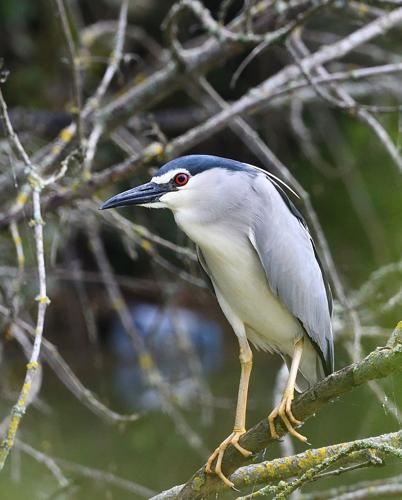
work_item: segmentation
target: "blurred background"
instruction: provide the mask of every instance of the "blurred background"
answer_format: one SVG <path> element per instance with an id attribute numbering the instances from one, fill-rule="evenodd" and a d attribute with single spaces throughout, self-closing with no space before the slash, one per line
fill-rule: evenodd
<path id="1" fill-rule="evenodd" d="M 232 428 L 239 372 L 237 341 L 200 273 L 192 244 L 176 228 L 171 213 L 140 208 L 98 214 L 99 201 L 146 180 L 164 160 L 154 156 L 122 177 L 117 177 L 84 196 L 44 208 L 45 249 L 50 302 L 45 321 L 43 364 L 33 399 L 1 477 L 0 498 L 9 500 L 62 498 L 81 499 L 114 499 L 143 498 L 187 480 Z M 384 343 L 401 315 L 402 293 L 402 198 L 401 171 L 371 129 L 350 113 L 329 104 L 312 89 L 269 102 L 246 121 L 311 196 L 348 301 L 357 311 L 360 322 L 362 355 Z M 1 0 L 0 5 L 0 56 L 9 76 L 1 86 L 15 130 L 33 159 L 50 174 L 68 157 L 68 171 L 43 196 L 60 196 L 155 143 L 162 146 L 206 120 L 212 114 L 205 88 L 213 89 L 229 104 L 294 60 L 285 43 L 260 50 L 244 68 L 240 67 L 254 47 L 242 48 L 223 57 L 208 69 L 206 85 L 200 87 L 189 74 L 187 84 L 168 83 L 158 99 L 147 97 L 132 114 L 128 103 L 125 118 L 112 125 L 93 121 L 84 132 L 92 158 L 72 144 L 59 154 L 53 152 L 77 116 L 77 106 L 70 61 L 57 3 L 49 0 Z M 16 316 L 33 326 L 36 314 L 37 276 L 34 242 L 30 225 L 30 206 L 23 209 L 19 224 L 25 255 L 25 269 L 19 275 L 15 247 L 5 224 L 0 234 L 1 248 L 0 419 L 6 419 L 19 394 L 31 341 L 25 332 L 11 328 L 8 311 L 17 311 Z M 365 386 L 328 406 L 302 428 L 314 448 L 395 430 L 401 426 L 401 376 L 393 376 L 372 387 Z M 171 65 L 163 23 L 174 1 L 134 0 L 129 2 L 121 62 L 101 102 L 107 104 Z M 81 104 L 93 96 L 109 63 L 115 43 L 121 4 L 120 0 L 66 0 L 66 14 L 79 66 Z M 307 19 L 301 36 L 311 52 L 340 38 L 385 12 L 360 1 L 355 9 L 337 2 Z M 400 73 L 341 84 L 359 103 L 388 111 L 374 114 L 399 149 L 401 142 L 401 126 L 397 103 L 401 101 Z M 278 357 L 256 351 L 250 391 L 248 426 L 256 423 L 270 413 L 282 363 Z M 361 46 L 345 59 L 327 66 L 331 72 L 401 62 L 402 39 L 400 30 Z M 279 173 L 227 125 L 185 151 L 189 153 L 207 153 L 233 158 Z M 1 209 L 6 215 L 25 182 L 25 173 L 3 135 L 0 139 L 0 173 Z M 335 302 L 336 369 L 349 364 L 355 355 L 354 328 L 340 301 Z M 391 458 L 386 467 L 365 469 L 320 481 L 320 489 L 390 475 L 399 470 Z M 208 36 L 198 20 L 186 11 L 180 24 L 180 40 L 186 46 L 199 47 Z M 243 1 L 221 2 L 203 1 L 214 17 L 227 22 L 243 13 Z M 253 21 L 264 31 L 265 16 L 278 6 L 276 2 Z M 287 446 L 277 444 L 268 450 L 265 459 L 281 455 Z M 57 459 L 57 471 L 45 461 L 48 455 Z M 305 447 L 286 441 L 293 453 Z M 229 6 L 222 14 L 222 2 Z M 306 213 L 301 199 L 298 207 Z"/>

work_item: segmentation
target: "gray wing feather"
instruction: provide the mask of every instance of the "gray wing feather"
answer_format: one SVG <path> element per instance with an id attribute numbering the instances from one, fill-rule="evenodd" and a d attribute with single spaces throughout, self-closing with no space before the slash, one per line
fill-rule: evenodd
<path id="1" fill-rule="evenodd" d="M 322 360 L 325 373 L 329 375 L 334 369 L 333 342 L 331 323 L 331 314 L 332 302 L 328 283 L 321 269 L 310 234 L 300 214 L 284 193 L 266 177 L 259 175 L 254 182 L 255 201 L 258 206 L 254 214 L 252 230 L 250 234 L 250 240 L 258 254 L 266 274 L 267 280 L 272 291 L 296 318 L 300 321 Z"/>

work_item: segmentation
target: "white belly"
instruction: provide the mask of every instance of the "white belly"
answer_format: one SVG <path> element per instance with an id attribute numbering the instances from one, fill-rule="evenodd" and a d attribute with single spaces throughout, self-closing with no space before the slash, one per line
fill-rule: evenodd
<path id="1" fill-rule="evenodd" d="M 220 304 L 228 320 L 232 322 L 230 316 L 232 314 L 245 325 L 247 337 L 259 348 L 277 351 L 291 355 L 295 341 L 303 335 L 303 331 L 299 323 L 294 317 L 270 290 L 264 270 L 257 255 L 248 238 L 242 240 L 233 234 L 224 234 L 210 225 L 197 227 L 192 224 L 190 230 L 182 226 L 187 233 L 200 247 L 213 281 Z M 225 300 L 231 311 L 226 311 L 223 303 Z"/>

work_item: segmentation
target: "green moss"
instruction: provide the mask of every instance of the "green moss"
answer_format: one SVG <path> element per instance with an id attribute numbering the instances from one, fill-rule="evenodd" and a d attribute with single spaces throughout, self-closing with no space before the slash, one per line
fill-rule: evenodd
<path id="1" fill-rule="evenodd" d="M 200 491 L 200 490 L 203 486 L 205 483 L 205 479 L 199 476 L 197 476 L 193 481 L 193 490 L 196 491 Z"/>

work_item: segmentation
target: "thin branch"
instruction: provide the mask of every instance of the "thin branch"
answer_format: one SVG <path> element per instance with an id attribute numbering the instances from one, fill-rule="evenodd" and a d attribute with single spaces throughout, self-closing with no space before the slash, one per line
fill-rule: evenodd
<path id="1" fill-rule="evenodd" d="M 360 105 L 342 88 L 333 84 L 330 86 L 334 92 L 335 98 L 329 93 L 322 90 L 320 86 L 315 84 L 309 73 L 309 70 L 304 68 L 302 60 L 297 60 L 303 74 L 316 91 L 318 95 L 331 104 L 338 108 L 347 110 L 353 116 L 355 116 L 371 128 L 395 162 L 402 173 L 402 158 L 399 154 L 397 148 L 393 143 L 385 129 L 377 119 L 366 109 Z M 295 43 L 303 58 L 309 57 L 311 55 L 304 44 L 300 36 L 301 31 L 295 31 L 292 39 Z M 315 68 L 319 75 L 326 77 L 331 75 L 322 65 L 317 65 Z M 290 43 L 288 48 L 292 49 Z"/>
<path id="2" fill-rule="evenodd" d="M 68 486 L 69 482 L 56 462 L 49 456 L 45 454 L 25 443 L 19 440 L 16 440 L 16 448 L 22 451 L 33 458 L 38 462 L 44 465 L 50 471 L 57 481 L 60 487 Z"/>
<path id="3" fill-rule="evenodd" d="M 111 304 L 118 315 L 123 326 L 130 338 L 134 348 L 138 356 L 138 365 L 141 370 L 145 380 L 149 385 L 157 390 L 161 399 L 162 407 L 171 418 L 178 432 L 185 438 L 186 442 L 202 456 L 208 455 L 208 451 L 199 435 L 191 428 L 174 403 L 171 389 L 154 361 L 151 354 L 137 330 L 134 324 L 125 299 L 114 277 L 113 271 L 106 253 L 95 222 L 91 221 L 87 228 L 90 246 L 98 266 L 104 278 L 104 281 Z"/>
<path id="4" fill-rule="evenodd" d="M 55 0 L 62 27 L 63 32 L 68 50 L 67 51 L 69 61 L 71 68 L 73 80 L 73 84 L 75 105 L 73 109 L 74 114 L 77 116 L 77 129 L 80 147 L 83 152 L 84 150 L 84 136 L 82 112 L 82 88 L 81 65 L 73 39 L 70 24 L 64 3 L 64 0 Z"/>
<path id="5" fill-rule="evenodd" d="M 220 43 L 230 42 L 244 44 L 260 44 L 271 45 L 280 41 L 284 38 L 297 26 L 311 15 L 321 8 L 332 3 L 334 0 L 323 0 L 316 5 L 313 5 L 302 13 L 284 25 L 273 31 L 260 35 L 253 33 L 249 28 L 246 32 L 236 31 L 232 31 L 221 24 L 213 18 L 209 10 L 198 0 L 183 0 L 173 5 L 164 23 L 169 43 L 175 58 L 180 62 L 184 61 L 184 51 L 177 38 L 178 24 L 179 18 L 182 12 L 186 10 L 190 11 L 197 17 L 208 34 L 216 38 Z M 257 7 L 246 10 L 245 21 L 250 28 L 250 20 L 258 11 Z"/>
<path id="6" fill-rule="evenodd" d="M 38 308 L 34 342 L 24 381 L 17 402 L 12 409 L 10 423 L 6 435 L 0 446 L 0 471 L 2 470 L 8 455 L 13 445 L 18 428 L 27 406 L 27 401 L 39 367 L 39 359 L 46 309 L 51 300 L 47 297 L 46 276 L 43 236 L 43 221 L 41 213 L 41 192 L 43 185 L 42 179 L 38 177 L 36 171 L 18 137 L 14 131 L 8 116 L 7 107 L 0 87 L 0 114 L 2 118 L 10 145 L 14 147 L 23 162 L 25 163 L 30 180 L 33 186 L 32 198 L 33 200 L 33 222 L 37 265 L 38 271 L 39 293 L 35 300 L 38 302 Z"/>
<path id="7" fill-rule="evenodd" d="M 170 250 L 180 256 L 196 262 L 198 261 L 196 254 L 190 248 L 177 245 L 153 233 L 145 226 L 135 223 L 124 217 L 119 213 L 115 211 L 102 211 L 101 214 L 102 218 L 112 226 L 117 227 L 128 237 L 135 233 L 138 237 L 136 243 L 143 248 L 151 243 L 154 243 L 162 247 Z M 95 214 L 99 212 L 100 199 L 95 198 L 95 202 L 85 202 L 85 205 L 92 209 Z"/>
<path id="8" fill-rule="evenodd" d="M 224 60 L 245 50 L 247 45 L 234 42 L 230 39 L 218 40 L 212 35 L 200 46 L 192 50 L 184 56 L 183 64 L 179 65 L 172 60 L 165 64 L 163 68 L 155 73 L 143 83 L 130 88 L 115 98 L 106 106 L 99 111 L 99 118 L 111 121 L 118 119 L 121 124 L 128 116 L 154 104 L 173 92 L 182 84 L 183 65 L 187 73 L 204 73 L 211 69 Z M 256 6 L 260 17 L 267 14 L 264 24 L 265 29 L 270 30 L 277 20 L 278 15 L 286 16 L 290 18 L 308 9 L 318 2 L 305 0 L 300 2 L 292 2 L 285 6 L 283 11 L 277 2 L 273 6 L 271 1 L 261 1 Z M 235 32 L 240 29 L 246 17 L 242 14 L 227 26 L 230 31 Z"/>
<path id="9" fill-rule="evenodd" d="M 46 276 L 44 256 L 43 237 L 43 220 L 41 215 L 40 198 L 40 188 L 34 188 L 33 195 L 34 219 L 33 217 L 39 283 L 39 293 L 36 299 L 38 302 L 38 311 L 34 342 L 23 385 L 17 402 L 13 408 L 11 414 L 11 419 L 6 436 L 2 442 L 0 448 L 0 471 L 2 470 L 8 455 L 12 447 L 22 418 L 26 410 L 28 397 L 39 367 L 39 359 L 46 308 L 50 302 L 46 292 Z"/>
<path id="10" fill-rule="evenodd" d="M 22 348 L 25 356 L 28 361 L 30 360 L 32 349 L 32 343 L 23 330 L 13 323 L 10 329 L 10 334 Z M 39 365 L 34 379 L 33 380 L 29 393 L 27 394 L 25 407 L 26 409 L 37 400 L 42 385 L 43 375 L 42 367 Z M 4 418 L 0 425 L 0 436 L 2 437 L 6 434 L 12 420 L 12 414 Z"/>
<path id="11" fill-rule="evenodd" d="M 77 463 L 54 457 L 44 453 L 17 439 L 16 447 L 28 454 L 40 462 L 45 464 L 48 468 L 52 467 L 54 472 L 56 472 L 53 468 L 57 467 L 61 475 L 63 469 L 71 472 L 79 476 L 91 479 L 97 483 L 102 482 L 112 485 L 124 491 L 127 491 L 141 497 L 148 498 L 154 494 L 152 490 L 142 485 L 120 477 L 108 471 L 85 466 Z"/>
<path id="12" fill-rule="evenodd" d="M 123 50 L 125 35 L 127 24 L 127 15 L 129 0 L 123 0 L 121 7 L 116 35 L 114 48 L 110 56 L 108 65 L 103 77 L 92 98 L 88 101 L 87 108 L 94 109 L 98 106 L 105 94 L 111 82 L 119 68 L 120 63 L 123 55 Z M 88 110 L 86 110 L 87 114 Z"/>
<path id="13" fill-rule="evenodd" d="M 228 106 L 229 118 L 222 117 L 217 125 L 214 119 L 221 116 L 223 112 L 216 115 L 205 123 L 192 129 L 166 145 L 155 143 L 148 145 L 141 151 L 132 155 L 128 159 L 101 172 L 92 175 L 91 179 L 78 186 L 65 189 L 63 193 L 50 195 L 44 201 L 44 207 L 49 208 L 55 208 L 69 203 L 72 199 L 83 198 L 111 182 L 132 175 L 134 169 L 151 162 L 158 162 L 184 152 L 229 124 L 232 111 L 237 114 L 233 109 L 245 97 Z M 249 96 L 258 97 L 251 110 L 246 107 L 245 112 L 264 112 L 269 103 L 272 107 L 276 98 L 279 105 L 284 103 L 278 100 L 298 90 L 302 90 L 310 86 L 309 82 L 303 81 L 288 82 L 287 75 L 282 80 L 265 94 L 255 88 L 250 91 Z M 335 73 L 328 77 L 315 79 L 316 83 L 327 84 L 337 81 L 355 80 L 371 76 L 375 77 L 385 74 L 389 74 L 402 71 L 402 63 L 400 64 L 378 66 L 371 69 L 367 68 L 343 72 Z M 18 221 L 22 216 L 28 196 L 26 192 L 21 192 L 15 205 L 7 212 L 0 216 L 0 228 L 6 226 L 13 220 Z M 308 95 L 300 96 L 304 99 L 311 98 L 313 94 L 309 91 Z M 71 134 L 73 130 L 70 125 L 68 134 L 71 141 Z M 285 178 L 290 184 L 292 179 Z M 197 135 L 201 131 L 203 135 Z M 239 114 L 244 114 L 241 110 Z"/>
<path id="14" fill-rule="evenodd" d="M 43 338 L 42 341 L 42 354 L 44 359 L 53 370 L 55 374 L 73 395 L 90 410 L 107 422 L 114 424 L 124 422 L 133 422 L 139 419 L 138 414 L 123 415 L 116 412 L 107 407 L 95 397 L 93 393 L 87 388 L 81 382 L 58 351 L 56 346 L 49 341 Z M 0 304 L 0 312 L 4 317 L 9 318 L 20 328 L 27 332 L 33 338 L 35 338 L 35 329 L 29 324 L 18 318 L 12 318 L 8 309 Z"/>
<path id="15" fill-rule="evenodd" d="M 379 497 L 379 493 L 382 492 L 384 496 L 388 496 L 385 488 L 390 487 L 391 491 L 393 486 L 401 486 L 402 476 L 398 475 L 397 476 L 389 477 L 385 479 L 365 481 L 358 482 L 352 485 L 341 486 L 336 488 L 332 488 L 324 491 L 317 491 L 301 495 L 301 500 L 354 500 L 354 496 L 345 496 L 348 495 L 352 495 L 356 494 L 362 496 L 357 496 L 356 499 L 360 500 L 368 498 Z M 373 492 L 373 496 L 369 496 L 371 491 Z"/>

